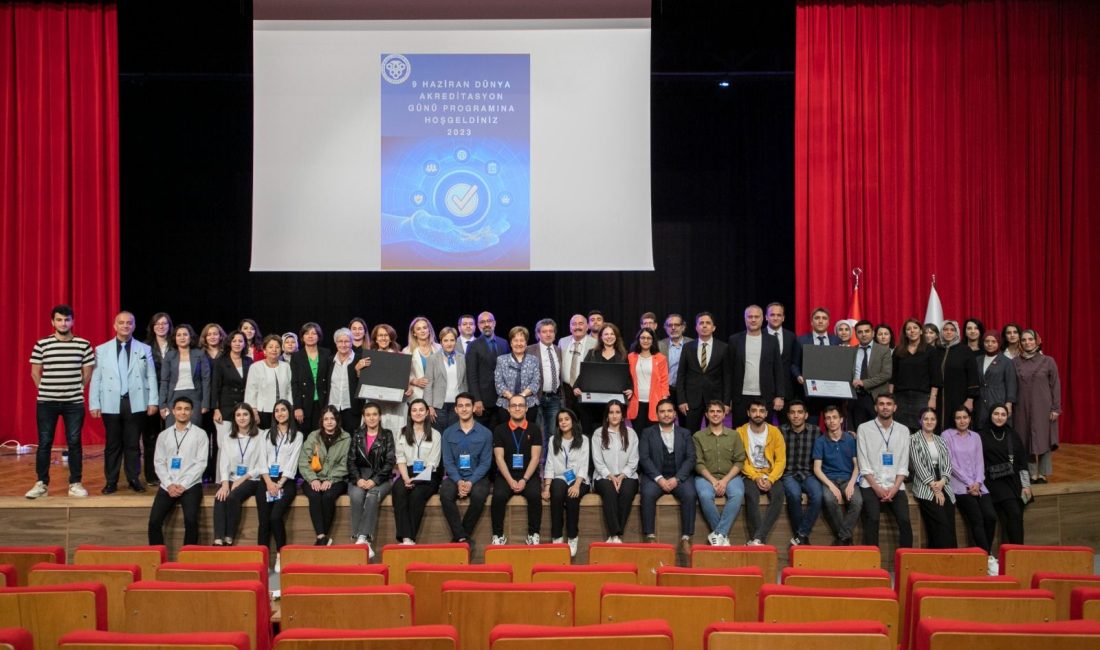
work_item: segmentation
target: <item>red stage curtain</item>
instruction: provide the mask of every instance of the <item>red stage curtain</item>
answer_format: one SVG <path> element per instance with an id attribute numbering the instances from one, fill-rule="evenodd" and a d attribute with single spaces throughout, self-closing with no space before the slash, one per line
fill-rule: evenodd
<path id="1" fill-rule="evenodd" d="M 1088 420 L 1099 410 L 1094 375 L 1100 355 L 1100 284 L 1093 255 L 1100 249 L 1100 230 L 1091 196 L 1098 183 L 1100 124 L 1100 14 L 1094 1 L 992 0 L 977 2 L 799 2 L 797 9 L 795 162 L 796 298 L 800 330 L 808 330 L 809 311 L 822 304 L 837 318 L 846 314 L 854 266 L 865 270 L 861 290 L 864 315 L 897 328 L 907 316 L 923 319 L 932 273 L 948 319 L 981 318 L 989 329 L 1011 321 L 1037 330 L 1060 369 L 1063 383 L 1062 442 L 1100 442 L 1100 431 Z"/>
<path id="2" fill-rule="evenodd" d="M 70 303 L 74 309 L 75 333 L 97 344 L 112 336 L 111 321 L 119 303 L 118 70 L 116 8 L 113 2 L 0 3 L 0 232 L 0 303 L 4 308 L 4 345 L 0 347 L 0 407 L 6 423 L 0 439 L 37 443 L 35 412 L 36 390 L 29 376 L 29 358 L 34 341 L 50 332 L 50 308 L 57 303 Z M 85 443 L 103 442 L 102 425 L 86 418 Z M 64 441 L 60 426 L 55 440 Z"/>

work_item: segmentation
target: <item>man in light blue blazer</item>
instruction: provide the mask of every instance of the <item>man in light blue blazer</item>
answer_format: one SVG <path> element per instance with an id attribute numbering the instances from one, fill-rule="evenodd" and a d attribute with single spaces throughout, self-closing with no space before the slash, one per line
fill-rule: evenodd
<path id="1" fill-rule="evenodd" d="M 92 374 L 89 391 L 89 409 L 93 418 L 103 417 L 106 434 L 105 461 L 105 485 L 102 494 L 116 493 L 120 467 L 124 455 L 126 477 L 131 488 L 136 492 L 146 492 L 140 480 L 140 434 L 146 418 L 156 413 L 158 404 L 158 382 L 152 352 L 149 346 L 133 339 L 135 320 L 132 313 L 124 311 L 116 315 L 114 322 L 115 338 L 96 347 L 95 352 L 97 367 Z"/>

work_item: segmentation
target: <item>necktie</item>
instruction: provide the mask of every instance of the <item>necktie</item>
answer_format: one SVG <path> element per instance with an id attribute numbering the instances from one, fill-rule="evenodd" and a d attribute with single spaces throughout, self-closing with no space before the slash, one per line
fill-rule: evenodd
<path id="1" fill-rule="evenodd" d="M 494 357 L 498 356 L 497 348 L 495 343 L 495 339 L 492 337 L 488 337 L 488 345 L 491 352 Z"/>
<path id="2" fill-rule="evenodd" d="M 558 389 L 558 369 L 557 371 L 554 349 L 548 345 L 546 346 L 546 352 L 549 358 L 550 371 L 552 376 L 551 381 L 551 392 L 556 392 Z"/>
<path id="3" fill-rule="evenodd" d="M 470 340 L 464 341 L 464 346 L 463 350 L 464 354 L 468 354 L 468 349 L 473 340 L 472 339 Z"/>
<path id="4" fill-rule="evenodd" d="M 128 384 L 128 354 L 127 347 L 123 344 L 118 351 L 118 368 L 120 383 L 120 396 L 127 396 L 129 391 Z"/>
<path id="5" fill-rule="evenodd" d="M 817 345 L 822 346 L 826 345 L 826 337 L 822 335 L 817 336 Z"/>
<path id="6" fill-rule="evenodd" d="M 866 378 L 868 371 L 869 346 L 861 346 L 863 354 L 860 366 L 860 379 Z"/>
<path id="7" fill-rule="evenodd" d="M 782 354 L 782 339 L 780 335 L 780 331 L 776 331 L 772 333 L 775 337 L 777 341 L 779 348 L 780 353 Z"/>
<path id="8" fill-rule="evenodd" d="M 701 349 L 701 355 L 700 364 L 701 370 L 705 372 L 707 368 L 708 363 L 708 359 L 707 350 L 708 343 L 704 342 L 703 341 Z"/>
<path id="9" fill-rule="evenodd" d="M 571 386 L 575 386 L 579 371 L 579 367 L 581 362 L 580 342 L 574 341 L 571 351 L 571 357 L 572 357 L 569 382 Z"/>
<path id="10" fill-rule="evenodd" d="M 447 366 L 454 365 L 455 361 L 455 354 L 456 353 L 452 352 L 448 354 L 447 355 Z"/>

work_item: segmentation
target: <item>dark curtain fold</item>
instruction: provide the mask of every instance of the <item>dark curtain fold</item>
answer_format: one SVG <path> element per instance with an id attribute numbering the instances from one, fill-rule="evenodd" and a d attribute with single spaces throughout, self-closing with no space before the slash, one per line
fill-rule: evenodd
<path id="1" fill-rule="evenodd" d="M 1094 1 L 989 0 L 977 2 L 799 2 L 797 9 L 795 140 L 795 217 L 796 305 L 801 315 L 822 304 L 840 318 L 848 307 L 852 267 L 863 268 L 863 313 L 898 327 L 907 316 L 923 317 L 933 273 L 947 318 L 980 317 L 988 328 L 1011 322 L 1036 329 L 1061 371 L 1063 390 L 1062 442 L 1100 442 L 1100 434 L 1087 420 L 1098 408 L 1093 372 L 1100 355 L 1100 295 L 1093 255 L 1100 245 L 1094 194 L 1098 179 L 1100 72 L 1100 14 Z"/>
<path id="2" fill-rule="evenodd" d="M 4 308 L 3 328 L 6 345 L 0 347 L 0 409 L 9 424 L 1 438 L 37 443 L 34 409 L 37 391 L 30 379 L 28 363 L 33 342 L 50 332 L 50 308 L 57 303 L 70 303 L 74 309 L 75 333 L 97 344 L 112 335 L 110 324 L 119 302 L 118 155 L 118 80 L 116 6 L 112 2 L 48 3 L 0 2 L 0 265 L 0 303 Z M 104 440 L 99 422 L 85 420 L 85 443 L 96 443 Z"/>

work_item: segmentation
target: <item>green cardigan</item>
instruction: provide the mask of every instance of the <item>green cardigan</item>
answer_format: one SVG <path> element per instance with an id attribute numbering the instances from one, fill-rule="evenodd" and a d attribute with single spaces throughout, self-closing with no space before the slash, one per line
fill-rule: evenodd
<path id="1" fill-rule="evenodd" d="M 346 480 L 348 475 L 347 464 L 347 458 L 351 443 L 351 436 L 345 431 L 341 430 L 332 446 L 327 449 L 321 439 L 321 430 L 314 430 L 306 439 L 302 446 L 298 465 L 299 473 L 307 483 L 315 480 L 336 482 Z M 311 460 L 316 448 L 322 464 L 322 470 L 317 473 L 311 467 Z"/>

